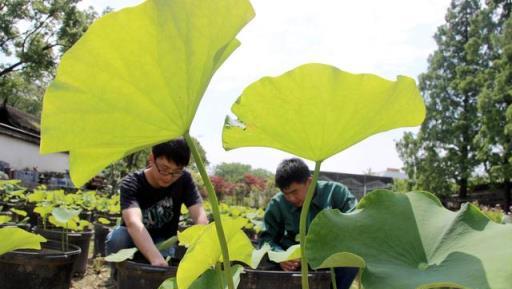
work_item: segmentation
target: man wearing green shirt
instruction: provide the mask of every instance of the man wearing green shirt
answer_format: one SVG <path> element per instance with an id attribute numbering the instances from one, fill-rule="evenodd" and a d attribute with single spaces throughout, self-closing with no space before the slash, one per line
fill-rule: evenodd
<path id="1" fill-rule="evenodd" d="M 297 158 L 285 159 L 280 163 L 276 171 L 275 180 L 276 185 L 280 188 L 281 192 L 272 198 L 265 212 L 264 219 L 264 229 L 261 234 L 261 240 L 270 244 L 274 251 L 278 251 L 285 250 L 289 247 L 298 243 L 299 226 L 300 216 L 302 205 L 305 199 L 308 187 L 312 181 L 310 170 L 302 160 Z M 318 181 L 316 185 L 307 220 L 307 228 L 318 213 L 322 210 L 328 208 L 334 208 L 338 209 L 342 212 L 349 212 L 355 209 L 357 201 L 353 194 L 349 191 L 347 187 L 337 182 Z M 350 268 L 335 268 L 337 289 L 348 289 L 358 272 L 358 268 Z M 300 269 L 300 260 L 292 260 L 280 263 L 280 267 L 285 271 L 295 271 Z"/>

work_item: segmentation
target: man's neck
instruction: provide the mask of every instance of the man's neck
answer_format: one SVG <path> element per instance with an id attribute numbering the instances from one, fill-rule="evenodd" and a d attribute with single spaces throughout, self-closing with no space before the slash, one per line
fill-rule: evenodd
<path id="1" fill-rule="evenodd" d="M 159 189 L 160 187 L 157 182 L 153 178 L 150 170 L 153 168 L 148 168 L 143 171 L 144 175 L 150 186 L 156 189 Z"/>

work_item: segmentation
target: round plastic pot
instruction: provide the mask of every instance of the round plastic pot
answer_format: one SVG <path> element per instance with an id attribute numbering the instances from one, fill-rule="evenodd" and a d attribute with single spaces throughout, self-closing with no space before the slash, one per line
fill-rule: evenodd
<path id="1" fill-rule="evenodd" d="M 50 288 L 55 289 L 69 289 L 72 275 L 72 267 L 75 260 L 79 255 L 81 251 L 79 247 L 72 245 L 69 246 L 69 251 L 65 252 L 60 251 L 62 245 L 58 242 L 50 240 L 41 244 L 42 250 L 30 250 L 26 249 L 13 251 L 0 256 L 0 284 L 2 289 Z"/>
<path id="2" fill-rule="evenodd" d="M 152 266 L 146 263 L 140 263 L 132 261 L 125 261 L 120 263 L 116 263 L 118 285 L 118 289 L 156 289 L 168 278 L 176 276 L 177 266 L 162 267 Z"/>
<path id="3" fill-rule="evenodd" d="M 86 273 L 88 257 L 90 243 L 93 233 L 93 229 L 88 231 L 80 232 L 67 232 L 69 243 L 80 247 L 81 251 L 80 255 L 76 260 L 73 266 L 73 274 L 78 276 L 82 276 Z M 35 232 L 43 236 L 48 239 L 57 240 L 62 240 L 63 230 L 46 230 L 36 227 Z"/>
<path id="4" fill-rule="evenodd" d="M 30 232 L 31 231 L 31 227 L 30 224 L 22 224 L 7 222 L 9 223 L 6 223 L 0 224 L 0 228 L 7 227 L 15 227 L 23 229 Z"/>
<path id="5" fill-rule="evenodd" d="M 100 256 L 104 257 L 105 255 L 105 243 L 106 237 L 111 230 L 112 230 L 112 227 L 97 223 L 95 223 L 94 226 L 94 255 L 95 257 L 99 255 Z"/>
<path id="6" fill-rule="evenodd" d="M 244 272 L 241 273 L 240 282 L 238 289 L 267 289 L 271 288 L 290 289 L 301 289 L 301 271 L 292 272 L 278 271 L 256 270 L 244 268 Z M 331 280 L 330 271 L 314 271 L 309 273 L 309 281 L 310 289 L 323 289 L 330 288 Z"/>

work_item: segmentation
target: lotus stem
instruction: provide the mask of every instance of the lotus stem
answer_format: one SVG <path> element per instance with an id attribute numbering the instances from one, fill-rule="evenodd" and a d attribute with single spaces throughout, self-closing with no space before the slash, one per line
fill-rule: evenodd
<path id="1" fill-rule="evenodd" d="M 308 188 L 307 192 L 306 197 L 303 204 L 300 216 L 299 233 L 300 239 L 301 261 L 301 277 L 302 289 L 309 289 L 308 270 L 308 264 L 307 259 L 305 254 L 306 234 L 306 228 L 309 211 L 310 204 L 315 190 L 319 172 L 322 161 L 317 161 L 315 164 L 315 168 L 312 180 Z"/>
<path id="2" fill-rule="evenodd" d="M 217 276 L 219 279 L 219 287 L 216 289 L 223 289 L 225 287 L 225 283 L 223 279 L 224 279 L 221 273 L 222 271 L 221 264 L 217 262 L 215 265 L 215 271 L 217 272 Z"/>
<path id="3" fill-rule="evenodd" d="M 332 287 L 333 289 L 337 289 L 337 286 L 336 281 L 334 268 L 330 268 L 331 278 Z"/>
<path id="4" fill-rule="evenodd" d="M 222 224 L 221 220 L 219 207 L 217 198 L 213 187 L 205 169 L 203 162 L 193 141 L 189 134 L 188 130 L 184 135 L 184 137 L 191 151 L 203 181 L 208 193 L 208 199 L 211 205 L 214 221 L 216 227 L 217 235 L 221 249 L 222 254 L 223 258 L 224 271 L 227 284 L 229 289 L 235 289 L 234 284 L 232 277 L 231 270 L 230 261 L 227 243 Z"/>

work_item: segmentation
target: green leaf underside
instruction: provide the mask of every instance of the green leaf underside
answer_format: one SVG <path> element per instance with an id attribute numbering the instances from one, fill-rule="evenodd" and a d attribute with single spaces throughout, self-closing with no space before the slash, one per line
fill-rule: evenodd
<path id="1" fill-rule="evenodd" d="M 133 259 L 134 254 L 139 250 L 135 247 L 134 248 L 122 249 L 116 253 L 112 254 L 109 255 L 105 257 L 105 260 L 109 262 L 122 262 L 129 259 Z"/>
<path id="2" fill-rule="evenodd" d="M 290 247 L 285 251 L 270 251 L 268 254 L 271 261 L 278 263 L 291 260 L 300 259 L 301 255 L 300 249 L 300 245 L 297 244 Z"/>
<path id="3" fill-rule="evenodd" d="M 512 279 L 512 267 L 509 262 L 512 258 L 512 249 L 506 240 L 512 240 L 512 226 L 494 223 L 472 205 L 466 204 L 459 212 L 452 212 L 444 208 L 436 197 L 431 194 L 423 192 L 397 193 L 383 190 L 379 190 L 369 194 L 361 200 L 356 211 L 348 214 L 341 213 L 337 210 L 324 210 L 312 221 L 306 243 L 306 254 L 313 268 L 343 266 L 364 267 L 362 282 L 364 289 L 407 289 L 416 288 L 420 289 L 444 287 L 475 289 L 509 289 Z M 336 235 L 331 232 L 341 232 Z"/>
<path id="4" fill-rule="evenodd" d="M 109 164 L 129 154 L 147 147 L 182 135 L 189 129 L 199 103 L 214 73 L 227 58 L 240 44 L 234 37 L 254 15 L 251 5 L 247 0 L 215 0 L 210 1 L 192 0 L 148 0 L 140 5 L 110 13 L 95 22 L 84 35 L 63 57 L 55 79 L 46 92 L 43 103 L 41 153 L 69 151 L 71 178 L 76 186 L 80 186 Z"/>
<path id="5" fill-rule="evenodd" d="M 69 221 L 74 217 L 79 215 L 80 214 L 80 210 L 74 210 L 60 207 L 52 209 L 52 214 L 54 218 L 55 218 L 58 223 L 65 224 Z"/>
<path id="6" fill-rule="evenodd" d="M 187 229 L 182 233 L 177 236 L 181 244 L 189 247 L 178 267 L 177 276 L 177 281 L 180 289 L 187 289 L 201 274 L 214 267 L 216 263 L 222 262 L 222 255 L 217 236 L 214 222 L 207 225 L 195 225 Z M 244 219 L 221 218 L 226 238 L 231 261 L 240 261 L 252 267 L 253 262 L 253 246 L 246 234 L 241 229 L 248 221 Z"/>
<path id="7" fill-rule="evenodd" d="M 13 251 L 19 249 L 35 249 L 37 250 L 42 249 L 40 243 L 48 240 L 40 235 L 31 233 L 19 228 L 15 227 L 5 227 L 0 229 L 0 256 L 8 252 Z"/>
<path id="8" fill-rule="evenodd" d="M 223 145 L 226 150 L 242 147 L 257 146 L 276 148 L 313 161 L 323 160 L 353 145 L 374 134 L 400 127 L 420 125 L 425 115 L 424 104 L 413 79 L 399 75 L 396 81 L 389 81 L 372 74 L 352 74 L 324 64 L 305 64 L 276 77 L 265 77 L 247 87 L 232 108 L 232 112 L 238 117 L 234 125 L 227 120 L 223 130 Z"/>

